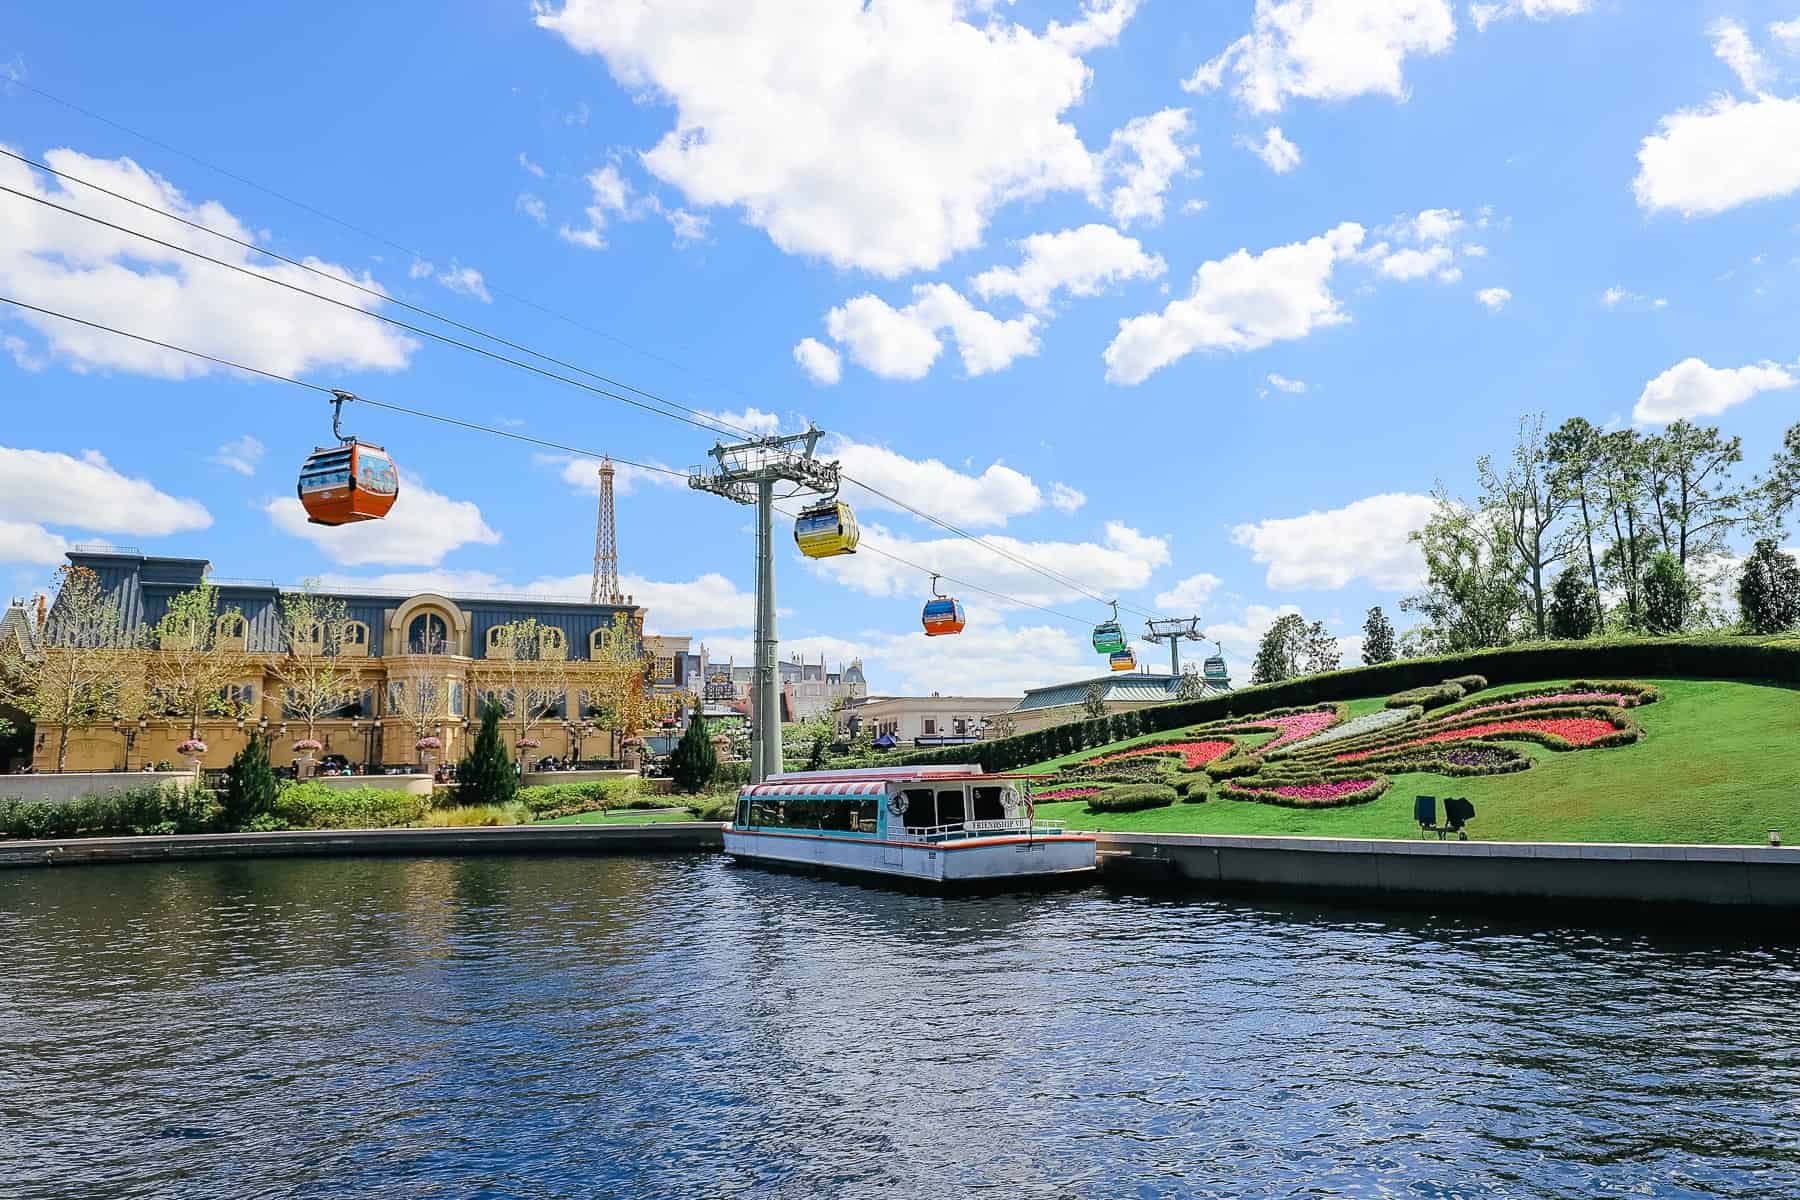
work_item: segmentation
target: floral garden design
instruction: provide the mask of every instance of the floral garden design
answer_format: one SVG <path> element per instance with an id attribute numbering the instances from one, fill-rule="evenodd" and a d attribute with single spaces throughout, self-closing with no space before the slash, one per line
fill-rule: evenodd
<path id="1" fill-rule="evenodd" d="M 1659 700 L 1656 688 L 1630 681 L 1584 682 L 1529 687 L 1495 695 L 1480 676 L 1463 677 L 1389 697 L 1384 708 L 1350 718 L 1343 704 L 1326 704 L 1204 724 L 1124 749 L 1102 749 L 1065 765 L 1033 789 L 1034 799 L 1045 802 L 1085 800 L 1093 811 L 1119 811 L 1216 798 L 1302 808 L 1323 808 L 1367 803 L 1387 792 L 1395 775 L 1424 772 L 1453 778 L 1527 771 L 1535 761 L 1520 743 L 1534 743 L 1557 753 L 1599 750 L 1637 742 L 1644 734 L 1628 710 Z"/>

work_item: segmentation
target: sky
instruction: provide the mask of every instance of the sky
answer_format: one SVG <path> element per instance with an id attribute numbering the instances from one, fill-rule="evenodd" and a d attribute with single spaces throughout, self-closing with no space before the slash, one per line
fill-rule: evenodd
<path id="1" fill-rule="evenodd" d="M 960 588 L 969 623 L 960 637 L 926 639 L 918 626 L 930 575 L 872 552 L 810 563 L 781 534 L 776 575 L 783 654 L 863 659 L 874 692 L 999 694 L 1101 673 L 1088 633 L 1116 596 L 1133 631 L 1147 612 L 1199 617 L 1243 679 L 1259 633 L 1283 610 L 1326 621 L 1353 659 L 1365 608 L 1396 609 L 1421 576 L 1407 533 L 1422 524 L 1436 483 L 1466 495 L 1477 454 L 1506 450 L 1522 412 L 1653 429 L 1684 415 L 1743 436 L 1747 470 L 1765 464 L 1800 406 L 1800 0 L 1248 0 L 1201 4 L 1171 0 L 491 0 L 452 5 L 152 7 L 105 1 L 90 6 L 10 5 L 0 12 L 0 147 L 311 267 L 291 266 L 3 157 L 0 185 L 161 238 L 162 246 L 0 191 L 0 295 L 279 374 L 592 452 L 683 470 L 703 461 L 716 434 L 414 334 L 367 314 L 443 328 L 397 305 L 413 304 L 639 390 L 759 433 L 818 425 L 845 473 L 982 538 L 981 545 L 851 486 L 866 545 L 1025 603 Z M 331 433 L 323 396 L 0 303 L 0 575 L 21 596 L 44 586 L 69 546 L 104 543 L 209 559 L 218 578 L 586 597 L 598 487 L 592 458 L 352 405 L 347 429 L 395 453 L 403 496 L 386 521 L 332 530 L 305 524 L 292 491 L 299 462 Z M 717 658 L 750 656 L 753 574 L 751 512 L 658 473 L 621 468 L 617 509 L 622 574 L 656 632 L 691 634 Z"/>

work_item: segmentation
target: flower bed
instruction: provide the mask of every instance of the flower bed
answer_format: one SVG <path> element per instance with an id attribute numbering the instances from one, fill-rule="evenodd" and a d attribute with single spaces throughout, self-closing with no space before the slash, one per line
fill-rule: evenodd
<path id="1" fill-rule="evenodd" d="M 1362 715 L 1341 725 L 1331 727 L 1300 742 L 1294 743 L 1287 747 L 1287 753 L 1296 754 L 1316 749 L 1321 746 L 1367 734 L 1373 734 L 1414 719 L 1420 714 L 1416 707 L 1386 708 Z"/>
<path id="2" fill-rule="evenodd" d="M 1502 699 L 1459 711 L 1440 719 L 1454 719 L 1505 710 L 1518 710 L 1547 705 L 1601 704 L 1611 706 L 1619 706 L 1634 702 L 1636 698 L 1624 693 L 1583 691 L 1524 696 Z"/>
<path id="3" fill-rule="evenodd" d="M 1101 789 L 1097 787 L 1062 787 L 1032 793 L 1033 802 L 1045 802 L 1068 801 L 1088 798 L 1099 794 Z"/>
<path id="4" fill-rule="evenodd" d="M 1161 743 L 1133 748 L 1090 761 L 1097 764 L 1104 764 L 1135 757 L 1181 755 L 1183 769 L 1196 770 L 1232 751 L 1235 744 L 1228 740 L 1205 740 Z"/>
<path id="5" fill-rule="evenodd" d="M 1418 746 L 1486 737 L 1508 736 L 1541 742 L 1556 749 L 1576 749 L 1602 744 L 1614 744 L 1627 729 L 1603 717 L 1522 718 L 1489 722 L 1445 731 L 1393 745 L 1335 755 L 1336 762 L 1354 762 Z M 1622 740 L 1636 740 L 1634 734 Z"/>
<path id="6" fill-rule="evenodd" d="M 1278 730 L 1278 737 L 1258 748 L 1258 753 L 1265 754 L 1312 737 L 1330 727 L 1338 720 L 1340 713 L 1335 709 L 1311 710 L 1257 720 L 1230 727 L 1230 732 L 1249 732 L 1272 728 Z"/>
<path id="7" fill-rule="evenodd" d="M 1392 783 L 1385 776 L 1367 778 L 1287 784 L 1235 780 L 1226 782 L 1221 789 L 1223 795 L 1230 799 L 1257 802 L 1289 807 L 1340 807 L 1370 802 L 1383 794 Z"/>

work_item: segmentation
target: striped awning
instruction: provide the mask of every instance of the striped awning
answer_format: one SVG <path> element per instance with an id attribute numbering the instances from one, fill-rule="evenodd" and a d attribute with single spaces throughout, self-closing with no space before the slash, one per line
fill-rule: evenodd
<path id="1" fill-rule="evenodd" d="M 883 795 L 886 784 L 880 781 L 834 781 L 809 783 L 765 783 L 747 788 L 745 794 L 754 797 L 768 796 L 819 797 L 858 797 Z"/>

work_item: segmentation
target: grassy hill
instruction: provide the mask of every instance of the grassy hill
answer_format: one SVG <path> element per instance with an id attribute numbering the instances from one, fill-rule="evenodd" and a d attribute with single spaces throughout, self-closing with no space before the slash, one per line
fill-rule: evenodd
<path id="1" fill-rule="evenodd" d="M 1417 837 L 1412 804 L 1419 794 L 1468 797 L 1477 809 L 1471 835 L 1496 840 L 1762 843 L 1771 827 L 1784 828 L 1788 840 L 1800 841 L 1800 689 L 1780 683 L 1638 674 L 1629 682 L 1655 687 L 1655 701 L 1621 708 L 1567 703 L 1535 709 L 1508 700 L 1572 687 L 1571 677 L 1518 680 L 1473 692 L 1465 701 L 1438 710 L 1412 711 L 1405 723 L 1309 751 L 1306 740 L 1255 761 L 1251 756 L 1283 735 L 1234 729 L 1255 722 L 1240 692 L 1230 713 L 1036 761 L 1026 769 L 1058 775 L 1041 790 L 1095 783 L 1103 793 L 1118 786 L 1181 782 L 1209 798 L 1136 812 L 1092 812 L 1086 799 L 1038 803 L 1038 815 L 1081 827 L 1113 830 L 1399 838 Z M 1262 762 L 1261 775 L 1294 791 L 1310 779 L 1350 775 L 1381 779 L 1386 787 L 1374 799 L 1335 807 L 1292 807 L 1271 792 L 1270 802 L 1230 797 L 1231 780 L 1184 768 L 1180 756 L 1144 753 L 1146 748 L 1184 738 L 1214 755 L 1214 771 L 1236 760 Z M 1529 726 L 1540 713 L 1546 726 L 1610 719 L 1622 728 L 1615 740 L 1560 750 L 1528 740 L 1539 732 L 1494 726 Z M 1507 773 L 1456 778 L 1440 769 L 1410 770 L 1410 757 L 1436 752 L 1420 741 L 1458 747 L 1462 758 L 1496 760 Z M 1327 719 L 1336 727 L 1387 709 L 1387 693 L 1341 698 L 1332 717 L 1302 719 L 1309 727 Z M 1131 770 L 1134 780 L 1092 780 L 1112 770 Z M 1468 665 L 1465 660 L 1442 664 L 1448 672 Z M 1231 742 L 1231 750 L 1219 755 L 1217 742 Z M 1476 732 L 1458 742 L 1458 728 Z"/>

